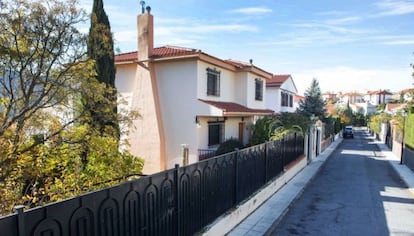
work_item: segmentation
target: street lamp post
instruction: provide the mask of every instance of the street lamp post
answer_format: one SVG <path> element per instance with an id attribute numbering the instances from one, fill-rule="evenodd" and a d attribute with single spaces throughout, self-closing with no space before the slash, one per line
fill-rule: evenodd
<path id="1" fill-rule="evenodd" d="M 402 166 L 403 162 L 403 159 L 405 143 L 405 126 L 407 113 L 406 113 L 405 109 L 403 111 L 402 109 L 403 122 L 402 135 L 401 150 L 400 163 Z"/>

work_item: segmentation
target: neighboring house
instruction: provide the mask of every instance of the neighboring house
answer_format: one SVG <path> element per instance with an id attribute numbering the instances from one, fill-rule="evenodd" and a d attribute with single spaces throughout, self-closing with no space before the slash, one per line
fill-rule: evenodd
<path id="1" fill-rule="evenodd" d="M 327 102 L 336 103 L 338 100 L 337 94 L 332 92 L 324 92 L 326 93 L 322 93 L 322 98 Z"/>
<path id="2" fill-rule="evenodd" d="M 356 92 L 351 92 L 347 93 L 341 94 L 341 97 L 339 97 L 339 101 L 344 104 L 351 103 L 360 103 L 364 102 L 363 96 L 360 93 Z"/>
<path id="3" fill-rule="evenodd" d="M 295 112 L 299 107 L 300 102 L 305 100 L 305 97 L 297 94 L 294 96 L 294 106 Z"/>
<path id="4" fill-rule="evenodd" d="M 273 110 L 277 113 L 284 112 L 295 112 L 296 110 L 294 103 L 294 98 L 298 92 L 292 77 L 291 75 L 274 75 L 271 80 L 267 81 L 266 86 L 266 108 Z"/>
<path id="5" fill-rule="evenodd" d="M 364 116 L 374 114 L 376 111 L 376 106 L 375 106 L 368 102 L 363 102 L 359 103 L 350 103 L 349 105 L 354 114 L 360 113 L 361 114 L 366 115 Z"/>
<path id="6" fill-rule="evenodd" d="M 138 16 L 138 52 L 125 53 L 115 56 L 116 72 L 116 86 L 118 91 L 128 103 L 123 107 L 139 111 L 141 117 L 134 122 L 135 129 L 131 130 L 127 138 L 131 146 L 130 150 L 132 154 L 142 157 L 145 161 L 143 173 L 148 174 L 171 168 L 176 164 L 183 164 L 183 147 L 188 147 L 188 164 L 199 160 L 198 154 L 208 150 L 215 150 L 219 144 L 230 138 L 238 139 L 244 144 L 248 144 L 250 140 L 251 126 L 258 117 L 274 113 L 266 108 L 265 86 L 267 80 L 272 79 L 272 74 L 252 64 L 229 60 L 223 60 L 205 53 L 200 50 L 168 46 L 153 48 L 153 16 L 147 12 Z"/>
<path id="7" fill-rule="evenodd" d="M 405 89 L 401 91 L 397 94 L 399 95 L 397 100 L 400 100 L 401 96 L 405 102 L 409 102 L 413 100 L 414 89 Z"/>
<path id="8" fill-rule="evenodd" d="M 397 113 L 398 112 L 402 110 L 406 107 L 407 104 L 403 103 L 387 103 L 385 107 L 384 112 L 392 115 L 396 115 Z"/>
<path id="9" fill-rule="evenodd" d="M 392 98 L 393 94 L 390 92 L 386 90 L 380 90 L 376 91 L 368 91 L 364 97 L 364 100 L 371 103 L 372 105 L 377 106 L 383 103 L 386 103 L 392 100 Z"/>

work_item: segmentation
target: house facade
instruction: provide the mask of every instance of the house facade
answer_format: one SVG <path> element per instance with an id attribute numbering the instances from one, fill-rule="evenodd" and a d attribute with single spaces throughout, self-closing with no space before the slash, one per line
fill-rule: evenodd
<path id="1" fill-rule="evenodd" d="M 295 97 L 298 91 L 291 75 L 274 75 L 271 80 L 267 81 L 266 86 L 266 107 L 272 110 L 277 113 L 284 112 L 295 112 L 296 110 L 295 101 Z"/>
<path id="2" fill-rule="evenodd" d="M 190 163 L 198 161 L 200 153 L 215 150 L 219 144 L 230 138 L 237 139 L 244 144 L 250 143 L 250 127 L 259 116 L 272 114 L 271 110 L 266 109 L 265 90 L 266 81 L 272 79 L 272 74 L 249 63 L 220 59 L 195 49 L 168 46 L 153 48 L 153 16 L 149 12 L 138 15 L 138 51 L 115 56 L 116 71 L 116 87 L 123 98 L 127 101 L 123 108 L 139 111 L 141 117 L 134 122 L 134 127 L 124 139 L 129 140 L 131 153 L 144 158 L 145 162 L 143 173 L 149 174 L 171 168 L 176 164 Z"/>
<path id="3" fill-rule="evenodd" d="M 340 102 L 344 104 L 351 103 L 362 103 L 364 102 L 364 98 L 363 95 L 357 92 L 348 92 L 350 93 L 345 93 L 340 95 L 339 100 Z"/>
<path id="4" fill-rule="evenodd" d="M 386 90 L 379 90 L 377 91 L 368 91 L 364 97 L 364 100 L 371 103 L 371 104 L 375 106 L 379 105 L 383 103 L 386 103 L 392 100 L 392 98 L 393 94 L 390 92 Z"/>

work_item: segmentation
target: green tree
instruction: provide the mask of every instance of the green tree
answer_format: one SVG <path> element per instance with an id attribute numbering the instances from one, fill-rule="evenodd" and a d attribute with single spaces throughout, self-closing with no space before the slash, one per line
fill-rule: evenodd
<path id="1" fill-rule="evenodd" d="M 273 118 L 273 117 L 266 116 L 257 120 L 255 124 L 252 127 L 252 137 L 251 144 L 254 145 L 260 144 L 269 141 L 274 134 L 275 130 L 282 125 L 280 121 Z"/>
<path id="2" fill-rule="evenodd" d="M 315 79 L 313 79 L 310 86 L 305 92 L 305 99 L 301 101 L 300 101 L 299 105 L 298 112 L 310 118 L 313 115 L 317 117 L 322 121 L 325 116 L 326 110 L 325 105 L 326 105 L 321 95 L 321 92 L 318 81 Z"/>
<path id="3" fill-rule="evenodd" d="M 99 82 L 104 83 L 107 87 L 104 93 L 104 97 L 108 99 L 108 103 L 101 101 L 90 101 L 86 100 L 85 103 L 86 108 L 90 111 L 92 120 L 88 123 L 96 128 L 103 134 L 109 125 L 115 133 L 114 137 L 119 136 L 119 129 L 117 119 L 117 102 L 116 104 L 117 96 L 115 86 L 115 75 L 114 52 L 113 39 L 109 21 L 104 9 L 103 2 L 102 0 L 94 0 L 93 5 L 90 23 L 91 21 L 88 40 L 88 56 L 95 61 L 97 77 L 96 77 Z"/>
<path id="4" fill-rule="evenodd" d="M 119 140 L 109 135 L 103 135 L 96 129 L 88 124 L 80 121 L 91 120 L 90 112 L 84 110 L 83 99 L 94 102 L 115 105 L 111 100 L 104 96 L 107 86 L 97 81 L 94 61 L 87 58 L 86 44 L 88 39 L 76 29 L 76 25 L 86 20 L 84 12 L 77 9 L 77 0 L 13 0 L 4 2 L 0 0 L 0 182 L 0 215 L 9 213 L 14 205 L 23 204 L 29 207 L 36 206 L 122 181 L 132 174 L 140 174 L 143 164 L 142 159 L 133 156 L 126 152 L 121 154 L 118 150 Z M 125 114 L 125 128 L 136 116 L 136 112 L 131 114 Z M 85 157 L 84 153 L 85 147 L 89 151 Z"/>

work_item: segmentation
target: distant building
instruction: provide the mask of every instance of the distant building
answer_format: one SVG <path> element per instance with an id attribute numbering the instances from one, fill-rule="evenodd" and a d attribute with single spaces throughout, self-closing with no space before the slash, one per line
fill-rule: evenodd
<path id="1" fill-rule="evenodd" d="M 322 93 L 322 97 L 326 102 L 335 103 L 338 101 L 338 97 L 336 93 L 330 92 L 324 92 L 326 93 Z"/>
<path id="2" fill-rule="evenodd" d="M 395 100 L 400 100 L 401 96 L 402 98 L 402 100 L 406 102 L 409 102 L 413 100 L 413 95 L 414 89 L 405 89 L 401 91 L 398 94 L 398 98 Z"/>
<path id="3" fill-rule="evenodd" d="M 339 96 L 339 101 L 344 104 L 351 103 L 360 103 L 364 102 L 363 95 L 357 92 L 350 92 L 348 93 L 341 94 L 340 98 Z"/>
<path id="4" fill-rule="evenodd" d="M 390 92 L 386 90 L 379 90 L 377 91 L 369 91 L 365 94 L 364 99 L 366 101 L 370 103 L 375 106 L 377 106 L 384 103 L 387 103 L 392 100 L 392 98 L 393 94 Z"/>
<path id="5" fill-rule="evenodd" d="M 385 107 L 384 112 L 392 115 L 396 115 L 397 113 L 398 112 L 404 109 L 407 105 L 406 103 L 387 103 Z"/>
<path id="6" fill-rule="evenodd" d="M 294 98 L 294 104 L 295 112 L 299 107 L 300 102 L 305 100 L 305 97 L 300 95 L 296 94 Z"/>
<path id="7" fill-rule="evenodd" d="M 296 109 L 294 105 L 294 98 L 298 92 L 294 82 L 291 75 L 274 75 L 271 80 L 266 81 L 266 108 L 275 111 L 276 113 L 285 112 L 295 112 Z"/>

